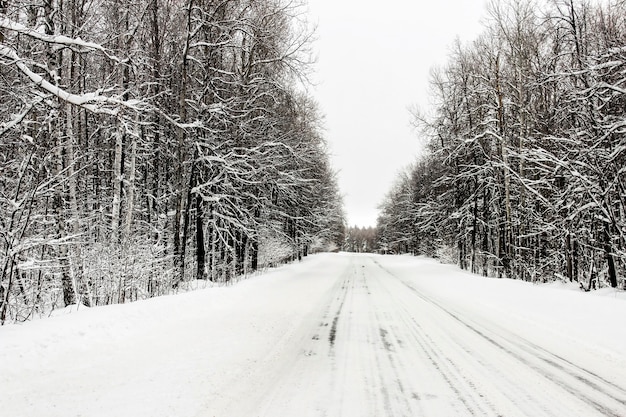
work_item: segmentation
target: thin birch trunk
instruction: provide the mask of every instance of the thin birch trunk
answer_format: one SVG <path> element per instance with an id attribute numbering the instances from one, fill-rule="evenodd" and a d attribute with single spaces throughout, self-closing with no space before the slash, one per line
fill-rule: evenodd
<path id="1" fill-rule="evenodd" d="M 125 223 L 124 232 L 124 238 L 127 243 L 131 236 L 135 199 L 136 162 L 137 142 L 137 135 L 131 135 L 130 154 L 130 162 L 127 187 L 127 202 Z"/>

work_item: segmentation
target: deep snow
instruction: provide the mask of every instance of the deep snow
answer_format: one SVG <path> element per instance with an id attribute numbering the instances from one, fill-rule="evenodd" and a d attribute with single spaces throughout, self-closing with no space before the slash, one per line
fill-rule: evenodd
<path id="1" fill-rule="evenodd" d="M 557 416 L 626 415 L 626 304 L 622 293 L 603 291 L 601 295 L 576 291 L 565 285 L 540 286 L 517 281 L 481 278 L 425 258 L 343 254 L 323 254 L 261 274 L 231 287 L 208 289 L 129 304 L 88 309 L 18 325 L 0 327 L 0 414 L 10 416 L 229 416 L 448 416 L 452 415 Z"/>

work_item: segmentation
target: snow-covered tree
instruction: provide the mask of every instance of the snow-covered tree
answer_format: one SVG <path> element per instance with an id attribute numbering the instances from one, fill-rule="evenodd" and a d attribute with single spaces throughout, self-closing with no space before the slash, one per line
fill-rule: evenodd
<path id="1" fill-rule="evenodd" d="M 305 256 L 310 248 L 336 243 L 343 224 L 341 200 L 320 128 L 321 115 L 303 91 L 311 65 L 309 46 L 312 31 L 305 18 L 303 3 L 279 0 L 159 0 L 86 2 L 77 0 L 13 1 L 0 3 L 0 167 L 0 307 L 1 319 L 21 320 L 72 303 L 95 305 L 123 302 L 167 293 L 192 278 L 224 281 L 269 263 Z"/>
<path id="2" fill-rule="evenodd" d="M 379 229 L 390 228 L 398 214 L 412 213 L 412 225 L 396 228 L 392 242 L 412 239 L 452 249 L 460 266 L 477 273 L 531 280 L 567 279 L 580 282 L 585 288 L 602 283 L 615 287 L 622 283 L 626 265 L 624 231 L 624 76 L 625 64 L 623 47 L 626 31 L 624 3 L 594 6 L 569 0 L 540 8 L 533 1 L 507 4 L 493 3 L 484 33 L 471 44 L 456 46 L 446 66 L 433 72 L 433 93 L 437 107 L 433 118 L 418 118 L 418 123 L 430 140 L 430 154 L 412 168 L 412 202 L 409 208 L 395 185 L 383 207 Z"/>

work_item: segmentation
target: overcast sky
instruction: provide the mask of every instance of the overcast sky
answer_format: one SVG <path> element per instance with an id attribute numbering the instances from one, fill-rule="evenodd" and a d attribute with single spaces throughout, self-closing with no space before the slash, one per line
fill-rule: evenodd
<path id="1" fill-rule="evenodd" d="M 349 225 L 374 226 L 376 222 L 377 208 L 400 170 L 415 160 L 420 148 L 420 140 L 410 126 L 409 106 L 428 107 L 429 70 L 435 65 L 442 65 L 456 37 L 466 42 L 473 39 L 481 32 L 481 21 L 486 13 L 486 2 L 482 0 L 388 0 L 384 2 L 356 0 L 309 0 L 310 18 L 318 24 L 316 47 L 318 58 L 313 92 L 325 117 L 326 136 L 331 150 L 335 169 L 339 171 L 339 184 L 343 194 Z"/>

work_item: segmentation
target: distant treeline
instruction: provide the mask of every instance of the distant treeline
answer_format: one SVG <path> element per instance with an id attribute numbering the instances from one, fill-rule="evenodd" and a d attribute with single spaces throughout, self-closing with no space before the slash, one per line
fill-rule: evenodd
<path id="1" fill-rule="evenodd" d="M 377 230 L 373 227 L 363 227 L 353 226 L 345 229 L 345 234 L 342 249 L 348 252 L 355 252 L 359 253 L 366 252 L 372 253 L 378 251 Z"/>

